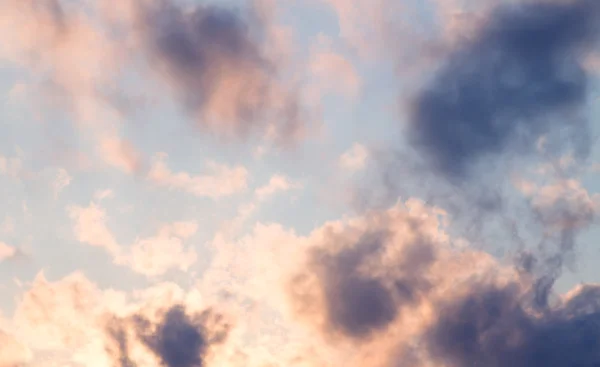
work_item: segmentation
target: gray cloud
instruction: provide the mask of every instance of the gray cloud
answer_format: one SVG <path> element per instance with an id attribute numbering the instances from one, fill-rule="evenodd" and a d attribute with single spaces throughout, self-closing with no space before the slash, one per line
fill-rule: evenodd
<path id="1" fill-rule="evenodd" d="M 508 151 L 529 152 L 535 144 L 536 139 L 547 133 L 561 131 L 564 140 L 575 139 L 574 148 L 584 157 L 588 152 L 590 144 L 585 120 L 568 114 L 581 107 L 587 98 L 588 76 L 580 63 L 582 54 L 590 49 L 597 38 L 599 7 L 596 1 L 582 0 L 566 2 L 533 2 L 501 7 L 495 10 L 478 34 L 451 52 L 430 82 L 414 100 L 412 106 L 409 131 L 411 141 L 433 166 L 436 172 L 457 183 L 472 177 L 472 166 L 485 158 L 496 157 Z M 570 129 L 571 135 L 564 134 Z"/>
<path id="2" fill-rule="evenodd" d="M 518 286 L 513 284 L 505 287 L 487 286 L 475 286 L 472 292 L 466 296 L 439 306 L 438 319 L 426 335 L 426 344 L 429 352 L 432 357 L 450 367 L 457 367 L 478 365 L 491 367 L 500 366 L 532 367 L 543 366 L 597 366 L 600 362 L 600 310 L 598 306 L 598 288 L 594 287 L 585 288 L 575 297 L 562 306 L 547 310 L 542 314 L 536 314 L 529 310 L 521 297 Z"/>
<path id="3" fill-rule="evenodd" d="M 276 122 L 277 132 L 283 135 L 293 135 L 301 123 L 301 111 L 294 91 L 282 82 L 280 68 L 276 61 L 269 58 L 265 52 L 265 44 L 268 40 L 268 25 L 257 9 L 236 10 L 218 5 L 198 5 L 189 11 L 168 0 L 159 0 L 146 5 L 138 4 L 137 9 L 138 39 L 148 58 L 150 66 L 172 90 L 176 98 L 195 121 L 208 131 L 228 135 L 244 135 L 266 128 L 267 124 Z"/>
<path id="4" fill-rule="evenodd" d="M 378 266 L 385 254 L 396 241 L 391 233 L 385 230 L 371 230 L 359 235 L 353 235 L 349 238 L 344 235 L 330 235 L 322 245 L 312 250 L 306 272 L 315 276 L 317 290 L 321 295 L 323 309 L 319 310 L 325 319 L 324 332 L 331 336 L 341 336 L 354 340 L 362 340 L 369 339 L 385 329 L 397 319 L 403 308 L 417 304 L 431 286 L 426 277 L 428 267 L 436 261 L 436 254 L 431 241 L 426 235 L 421 233 L 417 219 L 413 224 L 409 218 L 407 223 L 413 227 L 417 239 L 409 244 L 396 244 L 403 247 L 394 263 L 394 269 L 388 269 L 383 265 L 379 270 L 386 269 L 382 275 L 368 266 Z"/>
<path id="5" fill-rule="evenodd" d="M 154 354 L 164 367 L 201 367 L 206 365 L 206 358 L 212 346 L 224 342 L 228 336 L 229 325 L 223 322 L 223 318 L 209 309 L 197 314 L 188 314 L 183 306 L 176 305 L 169 308 L 162 316 L 158 323 L 154 324 L 147 318 L 139 314 L 124 320 L 118 320 L 114 319 L 109 322 L 106 329 L 108 338 L 116 348 L 108 349 L 119 367 L 135 367 L 136 363 L 130 358 L 129 352 L 130 336 L 135 336 L 131 339 L 142 343 L 148 350 Z"/>

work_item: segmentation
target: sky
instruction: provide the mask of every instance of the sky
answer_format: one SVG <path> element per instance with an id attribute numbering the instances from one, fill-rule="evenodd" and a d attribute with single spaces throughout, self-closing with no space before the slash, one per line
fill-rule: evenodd
<path id="1" fill-rule="evenodd" d="M 592 0 L 0 0 L 0 268 L 0 367 L 336 367 L 599 366 L 600 358 L 600 284 L 597 213 L 600 208 L 600 151 L 596 149 L 600 66 L 600 5 Z"/>

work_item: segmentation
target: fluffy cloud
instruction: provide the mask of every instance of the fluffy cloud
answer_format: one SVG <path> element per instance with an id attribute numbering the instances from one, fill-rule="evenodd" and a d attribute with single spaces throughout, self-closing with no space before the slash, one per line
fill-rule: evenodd
<path id="1" fill-rule="evenodd" d="M 178 269 L 185 272 L 197 261 L 197 255 L 193 248 L 186 248 L 182 242 L 197 233 L 198 225 L 194 222 L 177 222 L 170 225 L 163 226 L 158 232 L 156 236 L 146 238 L 138 239 L 131 245 L 129 255 L 123 258 L 116 259 L 117 263 L 128 265 L 136 272 L 152 277 L 164 274 L 170 269 Z"/>
<path id="2" fill-rule="evenodd" d="M 144 238 L 138 238 L 128 247 L 124 247 L 118 243 L 107 224 L 108 219 L 105 210 L 96 203 L 92 202 L 88 207 L 82 207 L 72 206 L 68 208 L 69 215 L 74 225 L 73 231 L 78 241 L 90 245 L 104 248 L 112 257 L 116 264 L 127 266 L 136 272 L 151 277 L 156 277 L 164 274 L 171 269 L 178 269 L 186 272 L 198 259 L 194 249 L 184 245 L 184 241 L 196 233 L 198 227 L 196 222 L 177 222 L 162 226 L 158 231 L 156 235 Z"/>
<path id="3" fill-rule="evenodd" d="M 90 245 L 104 248 L 109 253 L 114 256 L 119 254 L 121 250 L 111 231 L 108 228 L 106 223 L 107 221 L 105 210 L 92 202 L 88 207 L 71 206 L 67 208 L 69 216 L 74 223 L 73 230 L 77 240 Z"/>
<path id="4" fill-rule="evenodd" d="M 179 366 L 213 365 L 258 367 L 265 364 L 308 366 L 339 364 L 390 367 L 404 361 L 412 361 L 418 365 L 441 362 L 459 367 L 476 358 L 491 365 L 540 363 L 553 358 L 564 361 L 596 362 L 595 356 L 586 345 L 586 340 L 594 340 L 598 290 L 592 286 L 581 288 L 559 299 L 558 303 L 544 306 L 544 315 L 536 313 L 535 295 L 540 286 L 537 275 L 521 268 L 502 265 L 486 253 L 461 245 L 445 232 L 450 223 L 445 212 L 412 199 L 386 210 L 326 223 L 306 236 L 300 236 L 276 224 L 258 224 L 248 235 L 229 241 L 217 237 L 213 243 L 215 255 L 201 280 L 187 291 L 168 282 L 129 293 L 100 288 L 78 273 L 57 282 L 49 282 L 41 273 L 21 296 L 13 321 L 17 337 L 36 352 L 51 351 L 65 362 L 75 361 L 87 366 L 113 362 L 118 365 Z M 157 236 L 188 238 L 196 232 L 197 225 L 189 221 L 163 227 Z M 545 347 L 544 340 L 556 340 L 551 349 Z"/>
<path id="5" fill-rule="evenodd" d="M 38 354 L 30 358 L 30 366 L 41 366 L 53 363 L 64 365 L 107 366 L 113 363 L 120 365 L 126 360 L 139 365 L 158 366 L 164 363 L 170 366 L 179 366 L 186 361 L 190 363 L 202 357 L 187 347 L 198 346 L 197 352 L 207 352 L 207 344 L 217 344 L 227 335 L 228 325 L 217 313 L 206 309 L 193 291 L 187 292 L 173 284 L 165 283 L 129 294 L 108 289 L 101 289 L 80 273 L 75 273 L 55 282 L 49 282 L 41 272 L 19 300 L 12 324 L 17 336 L 36 353 L 44 353 L 47 358 L 37 358 Z M 113 349 L 115 342 L 120 340 L 120 347 L 127 345 L 127 349 Z M 207 339 L 190 339 L 194 336 Z M 206 344 L 196 344 L 198 340 Z"/>
<path id="6" fill-rule="evenodd" d="M 32 357 L 31 351 L 25 346 L 19 342 L 12 336 L 1 331 L 0 332 L 0 366 L 5 367 L 22 366 L 29 362 Z"/>

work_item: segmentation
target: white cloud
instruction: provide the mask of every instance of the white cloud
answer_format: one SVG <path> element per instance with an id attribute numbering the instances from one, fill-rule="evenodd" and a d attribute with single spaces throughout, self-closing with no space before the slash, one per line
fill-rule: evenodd
<path id="1" fill-rule="evenodd" d="M 349 150 L 342 154 L 339 160 L 340 166 L 345 169 L 351 171 L 357 171 L 363 169 L 369 156 L 368 150 L 362 145 L 356 142 Z"/>
<path id="2" fill-rule="evenodd" d="M 248 172 L 244 167 L 240 166 L 231 167 L 210 161 L 206 163 L 208 173 L 203 175 L 193 175 L 187 172 L 172 172 L 164 161 L 167 155 L 163 153 L 156 156 L 155 160 L 147 177 L 157 185 L 185 191 L 199 197 L 207 197 L 215 199 L 239 193 L 247 188 L 247 184 Z"/>

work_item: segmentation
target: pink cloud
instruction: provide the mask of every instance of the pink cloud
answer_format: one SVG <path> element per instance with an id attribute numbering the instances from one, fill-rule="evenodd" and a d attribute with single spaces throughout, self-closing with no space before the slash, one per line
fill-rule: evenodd
<path id="1" fill-rule="evenodd" d="M 156 156 L 148 175 L 148 179 L 155 183 L 156 185 L 185 191 L 196 196 L 217 199 L 222 197 L 229 196 L 244 191 L 247 187 L 248 172 L 244 167 L 240 166 L 231 167 L 213 162 L 207 162 L 207 167 L 208 173 L 203 175 L 193 175 L 187 172 L 172 172 L 165 162 L 166 154 Z"/>

